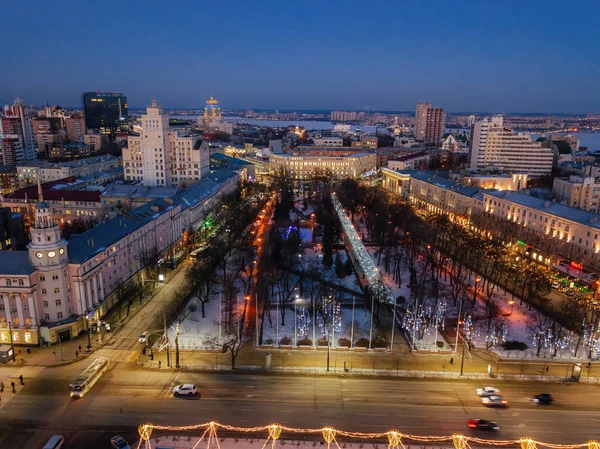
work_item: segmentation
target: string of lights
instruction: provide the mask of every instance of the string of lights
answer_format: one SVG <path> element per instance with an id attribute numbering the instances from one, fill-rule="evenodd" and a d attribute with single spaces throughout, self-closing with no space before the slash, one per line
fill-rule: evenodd
<path id="1" fill-rule="evenodd" d="M 335 437 L 341 436 L 346 438 L 363 440 L 388 438 L 388 449 L 405 449 L 404 442 L 435 443 L 451 442 L 455 449 L 470 449 L 471 445 L 503 447 L 516 446 L 520 449 L 537 449 L 541 448 L 558 449 L 600 449 L 600 443 L 594 440 L 578 444 L 559 444 L 542 442 L 526 437 L 514 440 L 491 440 L 468 436 L 458 433 L 445 436 L 428 436 L 405 434 L 397 430 L 390 430 L 386 432 L 374 433 L 357 432 L 340 430 L 329 426 L 320 428 L 293 428 L 274 423 L 266 426 L 250 427 L 241 427 L 211 422 L 188 426 L 167 426 L 148 423 L 139 426 L 138 431 L 141 439 L 137 447 L 139 449 L 144 442 L 146 448 L 150 449 L 150 440 L 154 430 L 174 432 L 186 432 L 200 430 L 204 431 L 192 449 L 196 449 L 202 441 L 206 441 L 206 449 L 215 448 L 220 449 L 217 433 L 218 429 L 246 434 L 251 433 L 264 433 L 266 439 L 263 445 L 262 449 L 270 442 L 272 449 L 283 434 L 305 434 L 320 435 L 330 448 L 333 442 L 338 449 L 340 447 Z"/>

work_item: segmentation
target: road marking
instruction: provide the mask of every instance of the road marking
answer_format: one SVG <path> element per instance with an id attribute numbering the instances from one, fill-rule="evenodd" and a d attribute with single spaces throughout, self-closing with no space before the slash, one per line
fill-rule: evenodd
<path id="1" fill-rule="evenodd" d="M 383 417 L 388 415 L 382 414 L 372 414 L 368 413 L 364 414 L 358 413 L 355 415 L 360 416 L 374 416 Z"/>
<path id="2" fill-rule="evenodd" d="M 518 416 L 521 414 L 517 412 L 514 413 L 512 413 L 512 416 Z"/>
<path id="3" fill-rule="evenodd" d="M 523 428 L 525 427 L 525 424 L 523 423 L 520 424 L 516 427 Z"/>

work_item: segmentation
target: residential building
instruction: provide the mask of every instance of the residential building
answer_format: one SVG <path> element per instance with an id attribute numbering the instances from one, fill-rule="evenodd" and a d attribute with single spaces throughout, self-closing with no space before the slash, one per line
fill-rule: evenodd
<path id="1" fill-rule="evenodd" d="M 409 154 L 400 156 L 394 159 L 388 160 L 387 167 L 391 170 L 412 170 L 427 166 L 430 158 L 430 154 L 424 151 L 419 151 Z"/>
<path id="2" fill-rule="evenodd" d="M 102 134 L 85 134 L 83 137 L 83 141 L 90 149 L 90 154 L 94 154 L 100 150 L 104 144 L 108 142 L 107 136 Z"/>
<path id="3" fill-rule="evenodd" d="M 315 138 L 313 139 L 315 147 L 343 147 L 343 139 L 339 137 L 322 137 L 320 138 Z"/>
<path id="4" fill-rule="evenodd" d="M 475 115 L 469 115 L 466 124 L 468 128 L 471 128 L 475 122 L 476 120 L 476 119 Z"/>
<path id="5" fill-rule="evenodd" d="M 441 148 L 446 151 L 450 153 L 459 154 L 468 154 L 469 151 L 467 146 L 462 142 L 458 140 L 450 133 L 447 138 L 443 142 Z"/>
<path id="6" fill-rule="evenodd" d="M 377 137 L 373 137 L 363 136 L 365 137 L 361 137 L 360 141 L 352 141 L 351 144 L 352 147 L 357 147 L 369 149 L 377 149 L 378 145 L 378 139 Z"/>
<path id="7" fill-rule="evenodd" d="M 269 157 L 270 170 L 275 173 L 286 173 L 292 178 L 298 180 L 309 179 L 316 175 L 330 175 L 339 178 L 359 178 L 366 174 L 376 171 L 377 157 L 376 153 L 360 153 L 341 156 L 324 156 L 304 154 L 275 154 L 271 153 Z"/>
<path id="8" fill-rule="evenodd" d="M 83 141 L 83 137 L 86 133 L 85 121 L 82 116 L 72 116 L 74 117 L 65 118 L 66 137 L 69 141 L 74 142 L 79 142 Z"/>
<path id="9" fill-rule="evenodd" d="M 357 112 L 353 111 L 332 111 L 330 115 L 330 120 L 333 121 L 355 121 L 359 118 Z"/>
<path id="10" fill-rule="evenodd" d="M 142 133 L 138 136 L 128 136 L 128 147 L 123 149 L 123 164 L 125 172 L 125 181 L 138 181 L 147 186 L 182 187 L 189 187 L 208 174 L 209 170 L 209 146 L 207 141 L 203 141 L 199 135 L 189 131 L 169 130 L 169 117 L 154 100 L 151 106 L 147 108 L 146 114 L 141 117 L 142 123 Z"/>
<path id="11" fill-rule="evenodd" d="M 529 176 L 526 174 L 513 174 L 476 172 L 474 173 L 458 174 L 454 177 L 462 184 L 488 190 L 505 190 L 518 191 L 526 188 Z"/>
<path id="12" fill-rule="evenodd" d="M 12 106 L 5 105 L 0 120 L 0 165 L 6 165 L 13 166 L 27 160 L 32 160 L 37 157 L 32 122 L 29 116 L 28 108 L 19 97 L 14 102 Z"/>
<path id="13" fill-rule="evenodd" d="M 66 143 L 64 144 L 52 144 L 47 150 L 47 156 L 49 159 L 60 160 L 71 160 L 87 158 L 91 156 L 90 147 L 83 143 Z"/>
<path id="14" fill-rule="evenodd" d="M 414 126 L 414 130 L 413 134 L 415 138 L 420 141 L 424 141 L 425 137 L 427 118 L 427 112 L 431 107 L 431 103 L 427 102 L 422 103 L 418 103 L 416 107 L 415 116 Z"/>
<path id="15" fill-rule="evenodd" d="M 16 166 L 8 166 L 0 165 L 0 196 L 5 195 L 19 188 L 19 181 Z"/>
<path id="16" fill-rule="evenodd" d="M 49 212 L 52 216 L 55 223 L 58 223 L 61 227 L 66 224 L 70 224 L 75 220 L 80 220 L 89 223 L 97 223 L 102 217 L 102 206 L 99 191 L 71 190 L 63 188 L 70 179 L 62 179 L 45 183 L 39 187 L 33 186 L 22 188 L 4 196 L 0 201 L 1 207 L 9 207 L 14 212 L 21 213 L 24 218 L 25 227 L 29 230 L 32 220 L 31 211 L 39 199 L 40 188 L 44 199 L 49 206 Z"/>
<path id="17" fill-rule="evenodd" d="M 567 178 L 558 177 L 554 179 L 553 186 L 553 191 L 556 201 L 567 206 L 594 213 L 599 213 L 600 195 L 600 178 L 571 175 Z"/>
<path id="18" fill-rule="evenodd" d="M 61 238 L 59 228 L 53 218 L 50 204 L 46 202 L 41 187 L 38 196 L 40 200 L 35 206 L 28 251 L 0 251 L 0 344 L 7 344 L 12 339 L 15 345 L 29 345 L 52 344 L 75 338 L 86 329 L 86 319 L 99 320 L 118 300 L 117 290 L 122 284 L 144 282 L 145 267 L 155 262 L 161 270 L 161 261 L 173 256 L 183 243 L 184 230 L 198 231 L 208 211 L 217 206 L 222 196 L 232 192 L 240 184 L 237 173 L 225 171 L 211 174 L 197 185 L 169 199 L 157 199 L 136 209 L 130 210 L 84 233 L 72 237 L 68 242 Z"/>
<path id="19" fill-rule="evenodd" d="M 128 111 L 127 98 L 122 94 L 118 92 L 86 92 L 82 94 L 83 111 L 85 124 L 85 128 L 99 132 L 99 133 L 109 135 L 113 141 L 117 133 L 122 131 L 126 132 L 128 127 L 127 123 Z"/>
<path id="20" fill-rule="evenodd" d="M 55 163 L 41 160 L 31 161 L 21 164 L 17 168 L 20 186 L 22 187 L 37 184 L 38 176 L 42 183 L 68 178 L 88 176 L 98 172 L 102 172 L 114 169 L 120 166 L 121 159 L 110 155 L 104 155 L 64 162 L 59 162 Z"/>
<path id="21" fill-rule="evenodd" d="M 130 210 L 135 209 L 157 199 L 166 199 L 173 198 L 177 193 L 179 189 L 176 187 L 163 187 L 159 186 L 147 187 L 142 185 L 130 184 L 109 184 L 100 195 L 102 206 L 102 215 L 104 219 L 110 219 L 114 218 L 121 213 L 125 213 Z"/>
<path id="22" fill-rule="evenodd" d="M 528 134 L 518 134 L 504 127 L 502 116 L 495 116 L 490 119 L 486 118 L 475 123 L 471 135 L 471 158 L 470 169 L 496 169 L 510 173 L 526 173 L 532 176 L 542 176 L 550 174 L 553 166 L 554 156 L 552 149 L 544 148 L 541 143 L 532 141 Z"/>
<path id="23" fill-rule="evenodd" d="M 419 103 L 416 108 L 415 115 L 414 135 L 417 140 L 422 141 L 428 144 L 439 144 L 444 133 L 445 127 L 446 116 L 442 108 L 433 108 L 430 103 Z"/>
<path id="24" fill-rule="evenodd" d="M 14 212 L 9 208 L 4 207 L 0 207 L 0 250 L 4 251 L 19 250 L 24 250 L 26 243 L 24 225 L 24 220 L 22 214 Z"/>

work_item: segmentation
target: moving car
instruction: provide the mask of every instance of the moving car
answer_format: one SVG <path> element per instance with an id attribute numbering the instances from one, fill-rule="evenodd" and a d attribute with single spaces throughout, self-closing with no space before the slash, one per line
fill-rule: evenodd
<path id="1" fill-rule="evenodd" d="M 141 343 L 146 343 L 148 339 L 149 333 L 148 331 L 144 331 L 140 336 L 138 340 L 140 344 Z"/>
<path id="2" fill-rule="evenodd" d="M 486 397 L 482 397 L 482 403 L 487 406 L 501 407 L 505 407 L 507 405 L 507 401 L 502 398 L 502 396 L 496 395 L 491 395 Z"/>
<path id="3" fill-rule="evenodd" d="M 476 392 L 478 396 L 483 397 L 494 395 L 499 395 L 501 391 L 493 387 L 484 387 L 482 388 L 478 388 L 477 387 Z"/>
<path id="4" fill-rule="evenodd" d="M 551 394 L 546 393 L 542 393 L 537 395 L 533 397 L 533 402 L 536 403 L 544 404 L 548 404 L 552 403 L 555 399 Z"/>
<path id="5" fill-rule="evenodd" d="M 111 447 L 115 449 L 131 449 L 130 446 L 124 438 L 119 435 L 117 435 L 111 438 Z"/>
<path id="6" fill-rule="evenodd" d="M 190 397 L 196 395 L 197 391 L 196 386 L 193 384 L 184 384 L 176 386 L 175 386 L 173 390 L 173 395 L 176 397 L 182 396 L 186 396 Z"/>
<path id="7" fill-rule="evenodd" d="M 500 429 L 498 425 L 494 422 L 486 420 L 480 419 L 471 419 L 467 421 L 468 427 L 476 429 L 485 430 L 498 430 Z"/>
<path id="8" fill-rule="evenodd" d="M 64 437 L 61 435 L 53 435 L 44 446 L 43 449 L 61 449 L 64 443 Z"/>

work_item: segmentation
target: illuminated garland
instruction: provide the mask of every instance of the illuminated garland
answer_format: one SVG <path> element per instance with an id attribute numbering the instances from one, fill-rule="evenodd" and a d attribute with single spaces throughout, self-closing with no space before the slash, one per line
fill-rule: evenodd
<path id="1" fill-rule="evenodd" d="M 207 449 L 214 448 L 220 449 L 217 433 L 217 429 L 221 428 L 228 431 L 248 433 L 263 433 L 267 437 L 261 449 L 264 449 L 270 440 L 271 448 L 274 449 L 276 442 L 280 437 L 283 431 L 294 434 L 308 434 L 321 435 L 329 449 L 333 442 L 338 449 L 340 448 L 335 436 L 360 439 L 375 439 L 388 438 L 388 449 L 395 449 L 404 448 L 403 440 L 419 442 L 439 443 L 444 442 L 451 442 L 455 449 L 471 449 L 470 443 L 475 443 L 479 445 L 500 446 L 517 446 L 521 449 L 538 449 L 542 447 L 553 449 L 600 449 L 600 443 L 594 440 L 579 444 L 557 444 L 541 442 L 528 438 L 522 438 L 515 440 L 490 440 L 467 436 L 459 433 L 446 436 L 424 436 L 405 434 L 397 430 L 392 430 L 380 433 L 367 433 L 343 431 L 329 426 L 318 429 L 305 429 L 286 427 L 276 423 L 265 426 L 245 428 L 221 424 L 214 421 L 190 426 L 166 426 L 148 423 L 138 427 L 140 438 L 137 448 L 141 448 L 143 443 L 146 449 L 151 449 L 150 439 L 154 430 L 179 431 L 185 431 L 205 430 L 192 449 L 196 449 L 202 441 L 205 441 Z"/>

